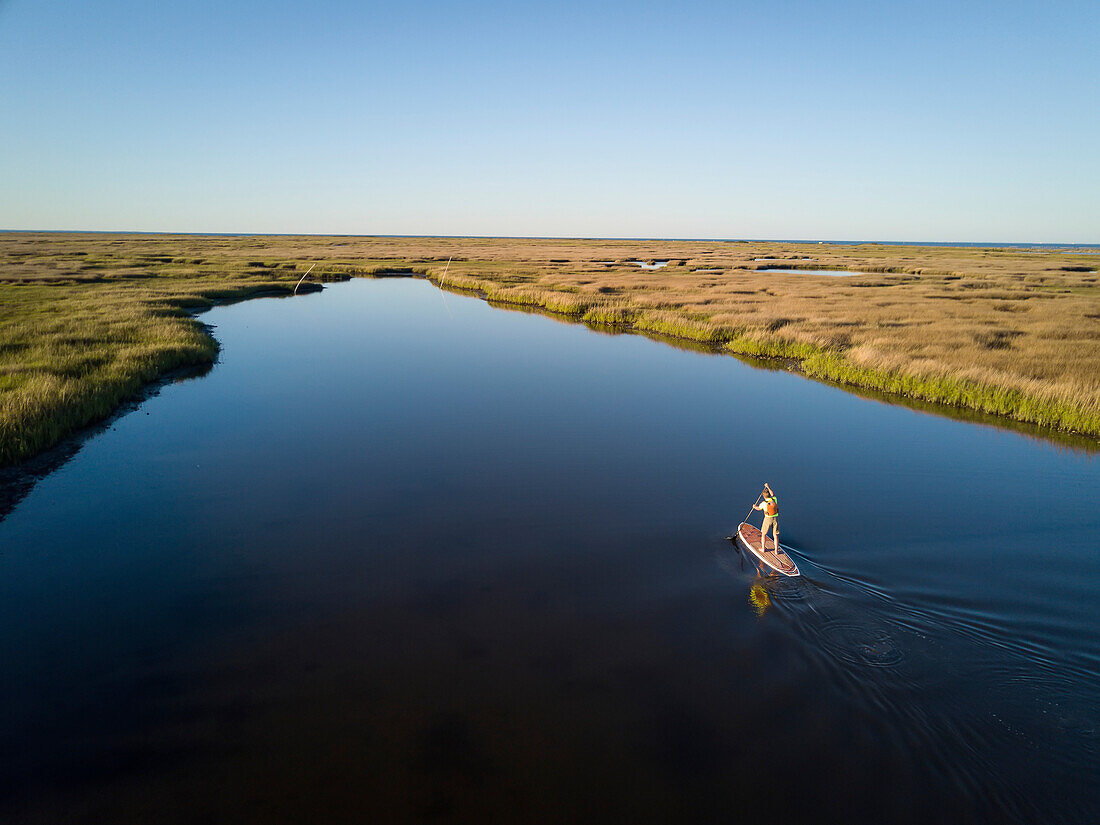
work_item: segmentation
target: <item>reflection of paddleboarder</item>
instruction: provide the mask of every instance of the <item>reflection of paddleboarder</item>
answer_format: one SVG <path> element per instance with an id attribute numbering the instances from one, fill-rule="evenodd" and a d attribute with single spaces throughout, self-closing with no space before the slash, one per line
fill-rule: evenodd
<path id="1" fill-rule="evenodd" d="M 769 485 L 765 482 L 761 501 L 752 508 L 764 512 L 764 518 L 761 530 L 761 540 L 760 553 L 765 552 L 766 539 L 769 528 L 773 529 L 773 536 L 776 553 L 779 549 L 778 532 L 778 518 L 779 512 L 777 498 Z"/>
<path id="2" fill-rule="evenodd" d="M 770 597 L 762 576 L 751 584 L 749 595 L 749 599 L 754 611 L 758 617 L 762 617 L 767 611 L 772 603 Z"/>

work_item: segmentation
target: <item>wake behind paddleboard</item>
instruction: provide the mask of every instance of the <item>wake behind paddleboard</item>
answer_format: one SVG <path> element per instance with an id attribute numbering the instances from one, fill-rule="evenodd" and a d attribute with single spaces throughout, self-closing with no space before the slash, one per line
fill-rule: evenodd
<path id="1" fill-rule="evenodd" d="M 765 550 L 761 552 L 761 535 L 759 529 L 747 523 L 741 523 L 738 528 L 735 539 L 742 547 L 751 553 L 773 571 L 789 577 L 799 576 L 800 572 L 794 562 L 781 548 L 777 549 L 771 536 L 766 539 Z"/>

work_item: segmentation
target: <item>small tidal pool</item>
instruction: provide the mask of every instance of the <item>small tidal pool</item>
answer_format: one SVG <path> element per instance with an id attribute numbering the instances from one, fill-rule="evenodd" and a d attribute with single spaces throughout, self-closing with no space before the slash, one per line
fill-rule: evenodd
<path id="1" fill-rule="evenodd" d="M 760 267 L 755 271 L 770 274 L 788 274 L 811 275 L 845 277 L 871 274 L 862 272 L 846 270 L 810 269 L 772 267 Z"/>
<path id="2" fill-rule="evenodd" d="M 0 820 L 21 822 L 634 821 L 704 822 L 765 816 L 776 822 L 1073 823 L 1100 821 L 1096 771 L 1100 739 L 1100 464 L 1093 453 L 865 399 L 801 378 L 628 335 L 615 336 L 441 292 L 424 281 L 395 279 L 331 285 L 319 294 L 219 307 L 203 316 L 222 345 L 221 361 L 206 376 L 172 384 L 89 440 L 69 462 L 41 481 L 0 524 Z M 782 536 L 805 575 L 797 580 L 763 577 L 725 540 L 767 480 L 780 496 Z"/>

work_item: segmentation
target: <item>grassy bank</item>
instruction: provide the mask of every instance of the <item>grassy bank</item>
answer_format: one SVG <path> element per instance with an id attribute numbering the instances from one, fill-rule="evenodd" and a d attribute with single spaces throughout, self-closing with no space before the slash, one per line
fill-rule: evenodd
<path id="1" fill-rule="evenodd" d="M 178 367 L 212 362 L 218 347 L 191 312 L 218 300 L 236 300 L 264 292 L 288 293 L 309 265 L 317 265 L 310 279 L 414 273 L 449 288 L 476 292 L 495 304 L 537 308 L 598 326 L 677 338 L 744 355 L 779 358 L 811 377 L 1032 423 L 1055 430 L 1100 436 L 1100 256 L 998 249 L 761 243 L 594 241 L 505 239 L 156 236 L 0 233 L 0 464 L 20 461 L 108 414 L 147 383 Z M 859 273 L 839 276 L 776 273 L 776 267 Z M 634 262 L 667 263 L 658 269 L 643 269 Z"/>
<path id="2" fill-rule="evenodd" d="M 740 355 L 784 360 L 792 368 L 808 376 L 843 385 L 872 390 L 889 395 L 989 414 L 1054 430 L 1092 436 L 1100 435 L 1100 414 L 1095 403 L 1090 406 L 1061 400 L 1045 387 L 1043 379 L 1034 380 L 1031 393 L 943 371 L 926 370 L 922 374 L 855 363 L 842 350 L 778 335 L 762 335 L 757 331 L 713 323 L 710 319 L 669 310 L 644 312 L 628 306 L 588 303 L 582 296 L 500 290 L 490 284 L 482 286 L 467 279 L 461 286 L 443 283 L 443 287 L 478 293 L 494 304 L 533 307 L 600 327 L 607 327 L 695 342 Z"/>
<path id="3" fill-rule="evenodd" d="M 49 448 L 74 431 L 109 416 L 120 404 L 136 395 L 145 385 L 178 368 L 213 363 L 219 346 L 192 313 L 217 301 L 240 300 L 256 295 L 291 291 L 283 284 L 211 284 L 177 285 L 186 288 L 142 293 L 140 299 L 125 288 L 35 286 L 9 292 L 0 306 L 0 464 L 10 464 Z"/>

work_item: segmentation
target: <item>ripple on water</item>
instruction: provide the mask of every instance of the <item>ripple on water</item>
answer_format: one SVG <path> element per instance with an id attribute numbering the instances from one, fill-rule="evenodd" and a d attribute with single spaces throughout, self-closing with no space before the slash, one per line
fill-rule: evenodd
<path id="1" fill-rule="evenodd" d="M 841 621 L 830 621 L 821 626 L 819 630 L 819 641 L 823 650 L 828 654 L 851 664 L 864 665 L 876 668 L 895 668 L 902 664 L 905 659 L 905 654 L 890 631 L 881 625 L 869 626 Z"/>
<path id="2" fill-rule="evenodd" d="M 1092 687 L 1085 679 L 1068 677 L 1062 678 L 1054 673 L 1037 676 L 1030 674 L 1020 674 L 1004 679 L 1000 687 L 1000 692 L 1007 697 L 1027 696 L 1038 714 L 1044 736 L 1053 742 L 1062 742 L 1067 738 L 1075 738 L 1093 749 L 1100 740 L 1100 713 L 1096 704 Z"/>
<path id="3" fill-rule="evenodd" d="M 809 599 L 811 586 L 805 578 L 801 577 L 777 577 L 769 583 L 768 588 L 774 598 L 788 604 L 805 602 Z"/>

